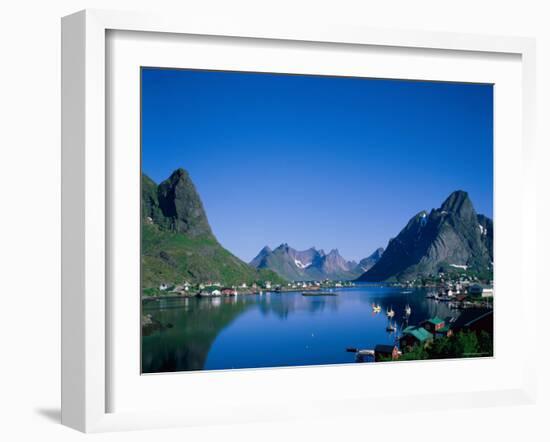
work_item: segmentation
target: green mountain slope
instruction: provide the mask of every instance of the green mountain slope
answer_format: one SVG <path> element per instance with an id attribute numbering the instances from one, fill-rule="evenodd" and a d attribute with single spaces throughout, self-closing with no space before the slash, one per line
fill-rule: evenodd
<path id="1" fill-rule="evenodd" d="M 157 186 L 147 175 L 142 175 L 142 251 L 141 255 L 142 271 L 142 289 L 157 287 L 161 284 L 180 284 L 186 281 L 196 283 L 215 281 L 227 285 L 268 281 L 275 283 L 285 282 L 281 277 L 268 270 L 257 270 L 242 261 L 221 246 L 212 232 L 200 198 L 188 173 L 182 169 L 178 169 L 166 180 Z"/>

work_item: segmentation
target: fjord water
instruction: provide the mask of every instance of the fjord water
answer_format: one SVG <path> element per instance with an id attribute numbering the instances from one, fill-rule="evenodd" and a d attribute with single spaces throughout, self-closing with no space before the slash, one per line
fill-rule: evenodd
<path id="1" fill-rule="evenodd" d="M 401 288 L 366 285 L 334 290 L 339 296 L 304 296 L 299 292 L 275 293 L 218 298 L 172 298 L 142 303 L 143 314 L 149 314 L 163 325 L 162 329 L 142 337 L 142 373 L 151 373 L 181 371 L 335 364 L 355 362 L 355 353 L 345 352 L 348 347 L 372 349 L 378 344 L 393 344 L 402 329 L 408 324 L 416 324 L 425 319 L 437 315 L 443 318 L 457 314 L 446 305 L 424 297 L 428 292 L 424 289 L 405 290 Z M 385 311 L 391 307 L 395 312 L 395 320 L 399 329 L 398 334 L 385 331 L 388 321 Z M 411 305 L 412 313 L 407 322 L 403 317 L 406 304 Z M 372 311 L 372 303 L 380 304 L 382 311 L 377 314 Z"/>

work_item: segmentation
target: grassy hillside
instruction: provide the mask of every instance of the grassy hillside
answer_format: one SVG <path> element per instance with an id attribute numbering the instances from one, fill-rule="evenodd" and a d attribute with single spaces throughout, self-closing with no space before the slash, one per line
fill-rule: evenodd
<path id="1" fill-rule="evenodd" d="M 219 282 L 225 285 L 249 284 L 268 281 L 276 284 L 285 282 L 281 277 L 269 270 L 257 270 L 239 259 L 221 246 L 211 231 L 201 200 L 187 172 L 179 168 L 166 180 L 158 186 L 147 176 L 142 176 L 142 289 L 158 287 L 162 283 L 168 284 Z"/>
<path id="2" fill-rule="evenodd" d="M 161 230 L 157 225 L 144 223 L 142 230 L 142 288 L 155 287 L 162 283 L 170 283 L 218 281 L 226 285 L 233 285 L 243 283 L 250 283 L 268 280 L 277 283 L 284 282 L 280 277 L 271 271 L 263 270 L 258 271 L 242 261 L 221 246 L 214 238 L 209 236 L 192 238 L 182 234 Z"/>

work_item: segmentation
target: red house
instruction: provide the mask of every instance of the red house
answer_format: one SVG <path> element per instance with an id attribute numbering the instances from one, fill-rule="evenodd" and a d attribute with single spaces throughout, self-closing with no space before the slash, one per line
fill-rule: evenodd
<path id="1" fill-rule="evenodd" d="M 391 360 L 397 360 L 399 357 L 399 352 L 397 346 L 378 344 L 374 350 L 375 362 L 379 362 L 383 360 L 387 360 L 391 357 Z"/>
<path id="2" fill-rule="evenodd" d="M 233 296 L 237 295 L 237 291 L 235 289 L 231 288 L 224 288 L 221 290 L 221 294 L 225 296 Z"/>

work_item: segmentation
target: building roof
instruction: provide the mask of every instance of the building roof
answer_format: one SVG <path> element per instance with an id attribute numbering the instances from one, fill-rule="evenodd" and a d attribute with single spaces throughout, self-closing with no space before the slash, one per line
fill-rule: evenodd
<path id="1" fill-rule="evenodd" d="M 392 353 L 395 347 L 396 346 L 391 345 L 381 344 L 377 344 L 375 347 L 374 351 L 378 353 Z"/>
<path id="2" fill-rule="evenodd" d="M 489 316 L 493 314 L 493 310 L 486 308 L 472 308 L 466 310 L 456 319 L 452 325 L 452 328 L 456 330 L 469 327 L 476 322 Z"/>
<path id="3" fill-rule="evenodd" d="M 413 336 L 413 337 L 421 342 L 423 342 L 433 337 L 431 333 L 426 330 L 425 328 L 416 326 L 407 326 L 403 331 L 403 335 L 408 335 Z"/>
<path id="4" fill-rule="evenodd" d="M 444 320 L 436 316 L 434 317 L 429 319 L 425 321 L 435 325 L 438 325 L 445 322 Z"/>

